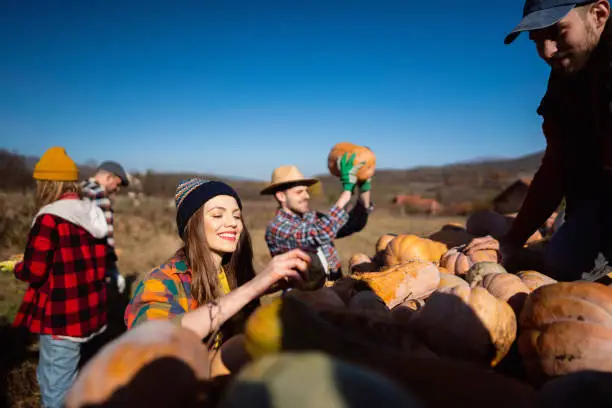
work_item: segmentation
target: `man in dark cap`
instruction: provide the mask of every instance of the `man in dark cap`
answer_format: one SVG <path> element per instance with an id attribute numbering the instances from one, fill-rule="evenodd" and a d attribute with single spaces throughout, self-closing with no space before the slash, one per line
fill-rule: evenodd
<path id="1" fill-rule="evenodd" d="M 610 271 L 608 264 L 612 257 L 612 215 L 608 209 L 612 198 L 612 33 L 609 1 L 527 0 L 524 7 L 523 19 L 504 40 L 509 45 L 522 32 L 527 32 L 539 55 L 551 68 L 547 90 L 536 112 L 543 117 L 543 130 L 547 143 L 544 158 L 511 229 L 498 245 L 506 264 L 510 264 L 527 239 L 557 208 L 565 197 L 565 221 L 548 244 L 544 258 L 544 272 L 561 281 L 596 280 Z M 472 251 L 497 245 L 492 238 L 475 239 L 468 249 Z"/>
<path id="2" fill-rule="evenodd" d="M 113 249 L 115 248 L 114 233 L 114 214 L 112 206 L 112 199 L 122 186 L 125 187 L 129 185 L 129 180 L 127 174 L 121 165 L 113 161 L 105 161 L 99 165 L 95 175 L 82 183 L 82 190 L 84 198 L 94 201 L 104 212 L 108 226 L 107 242 Z M 108 268 L 111 278 L 115 279 L 120 293 L 125 289 L 125 280 L 115 265 L 114 267 Z"/>

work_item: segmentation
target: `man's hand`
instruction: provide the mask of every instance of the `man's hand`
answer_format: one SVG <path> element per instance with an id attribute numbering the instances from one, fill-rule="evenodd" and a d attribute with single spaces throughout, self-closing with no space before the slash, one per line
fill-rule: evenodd
<path id="1" fill-rule="evenodd" d="M 357 182 L 356 174 L 359 170 L 365 163 L 365 161 L 354 165 L 354 160 L 357 155 L 353 153 L 349 158 L 347 152 L 341 156 L 343 157 L 338 158 L 337 164 L 340 174 L 340 180 L 343 186 L 344 191 L 348 191 L 352 192 Z"/>

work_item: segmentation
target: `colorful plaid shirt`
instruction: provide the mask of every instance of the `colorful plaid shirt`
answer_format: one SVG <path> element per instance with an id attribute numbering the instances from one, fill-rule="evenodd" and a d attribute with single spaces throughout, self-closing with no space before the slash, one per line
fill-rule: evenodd
<path id="1" fill-rule="evenodd" d="M 43 214 L 37 218 L 29 234 L 23 262 L 16 264 L 14 272 L 16 278 L 29 283 L 13 325 L 26 327 L 33 333 L 82 338 L 87 337 L 101 330 L 107 323 L 107 295 L 104 277 L 107 268 L 114 260 L 114 254 L 105 239 L 96 239 L 83 228 L 51 214 Z"/>
<path id="2" fill-rule="evenodd" d="M 190 270 L 187 266 L 183 251 L 179 251 L 165 263 L 149 272 L 136 287 L 134 294 L 125 311 L 125 322 L 128 329 L 140 323 L 151 320 L 173 320 L 178 321 L 186 312 L 196 309 L 199 305 L 192 295 L 191 290 L 192 275 Z"/>
<path id="3" fill-rule="evenodd" d="M 114 212 L 112 206 L 112 201 L 105 188 L 98 183 L 95 179 L 91 178 L 82 183 L 82 190 L 84 198 L 94 201 L 104 212 L 108 226 L 108 234 L 107 239 L 110 246 L 114 248 L 115 244 L 114 235 Z"/>
<path id="4" fill-rule="evenodd" d="M 339 231 L 349 220 L 349 213 L 345 210 L 334 205 L 327 214 L 311 211 L 301 216 L 278 209 L 273 220 L 266 229 L 265 237 L 271 256 L 274 256 L 298 248 L 311 252 L 316 252 L 319 246 L 325 255 L 331 273 L 341 270 L 340 258 L 333 242 Z"/>
<path id="5" fill-rule="evenodd" d="M 192 276 L 191 269 L 188 267 L 183 249 L 181 249 L 165 263 L 149 272 L 137 286 L 133 296 L 125 311 L 125 324 L 129 329 L 137 325 L 150 320 L 171 320 L 178 324 L 184 314 L 199 307 L 198 303 L 193 297 L 191 292 Z M 236 321 L 242 322 L 246 315 L 240 312 L 232 319 L 233 323 L 224 325 L 223 334 L 219 333 L 214 341 L 213 348 L 218 348 L 224 338 L 228 338 L 228 329 Z M 224 292 L 229 294 L 230 288 L 223 270 L 219 275 L 220 281 Z M 251 308 L 255 307 L 254 303 Z"/>

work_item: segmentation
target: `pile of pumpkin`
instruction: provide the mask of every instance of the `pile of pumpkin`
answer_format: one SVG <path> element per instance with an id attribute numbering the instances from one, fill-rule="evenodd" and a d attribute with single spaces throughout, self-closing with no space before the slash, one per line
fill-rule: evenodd
<path id="1" fill-rule="evenodd" d="M 377 241 L 374 255 L 356 254 L 349 261 L 350 275 L 315 290 L 292 290 L 257 309 L 248 319 L 243 335 L 229 339 L 214 358 L 199 338 L 189 331 L 166 321 L 146 322 L 106 346 L 85 368 L 66 399 L 66 408 L 119 405 L 157 407 L 175 406 L 232 408 L 242 406 L 270 407 L 331 406 L 424 407 L 468 406 L 476 407 L 612 407 L 612 288 L 594 282 L 558 282 L 534 270 L 505 271 L 495 248 L 468 252 L 467 246 L 476 236 L 502 236 L 509 225 L 507 217 L 481 211 L 468 219 L 466 226 L 448 225 L 425 238 L 410 234 L 384 235 Z M 333 148 L 329 160 L 330 173 L 336 174 L 335 159 L 344 152 L 357 152 L 357 162 L 366 161 L 361 177 L 372 176 L 376 162 L 370 149 L 344 143 Z M 547 241 L 536 232 L 525 247 L 538 251 Z M 339 373 L 348 369 L 362 379 L 347 380 Z M 303 364 L 314 353 L 319 364 Z M 320 398 L 331 390 L 331 399 Z M 379 387 L 383 378 L 389 387 Z"/>
<path id="2" fill-rule="evenodd" d="M 81 407 L 88 403 L 104 401 L 124 402 L 137 400 L 148 406 L 175 406 L 179 397 L 181 406 L 220 407 L 248 406 L 277 407 L 269 401 L 287 400 L 286 388 L 298 380 L 312 388 L 294 390 L 296 400 L 315 394 L 326 384 L 309 384 L 320 376 L 313 366 L 297 361 L 313 353 L 376 375 L 370 381 L 387 380 L 416 402 L 397 406 L 434 407 L 453 405 L 476 407 L 529 407 L 612 406 L 612 339 L 612 287 L 592 282 L 558 282 L 536 271 L 507 272 L 500 264 L 497 250 L 465 251 L 465 241 L 472 238 L 461 226 L 449 225 L 427 238 L 408 234 L 381 236 L 373 256 L 355 255 L 351 260 L 352 275 L 313 291 L 292 290 L 256 310 L 247 321 L 244 335 L 227 341 L 239 346 L 223 358 L 226 368 L 246 356 L 247 363 L 213 374 L 218 364 L 194 334 L 168 322 L 149 322 L 132 330 L 107 347 L 88 365 L 69 395 L 66 407 Z M 362 387 L 365 397 L 377 391 Z M 162 375 L 165 385 L 153 389 Z M 265 398 L 253 391 L 263 386 Z"/>

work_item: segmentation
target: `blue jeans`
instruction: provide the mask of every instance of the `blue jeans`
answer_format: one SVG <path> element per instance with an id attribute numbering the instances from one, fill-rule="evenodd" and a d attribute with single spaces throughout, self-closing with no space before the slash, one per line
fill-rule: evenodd
<path id="1" fill-rule="evenodd" d="M 548 245 L 544 259 L 547 274 L 560 281 L 588 280 L 593 281 L 605 276 L 612 269 L 609 265 L 609 261 L 612 260 L 612 249 L 611 220 L 612 214 L 608 214 L 607 205 L 599 200 L 584 202 L 577 206 L 554 235 Z"/>
<path id="2" fill-rule="evenodd" d="M 60 339 L 54 339 L 49 335 L 40 335 L 40 344 L 39 361 L 37 369 L 37 378 L 40 388 L 42 402 L 42 406 L 46 408 L 62 408 L 64 398 L 67 392 L 73 384 L 78 372 L 77 368 L 79 364 L 81 344 L 70 340 Z"/>

